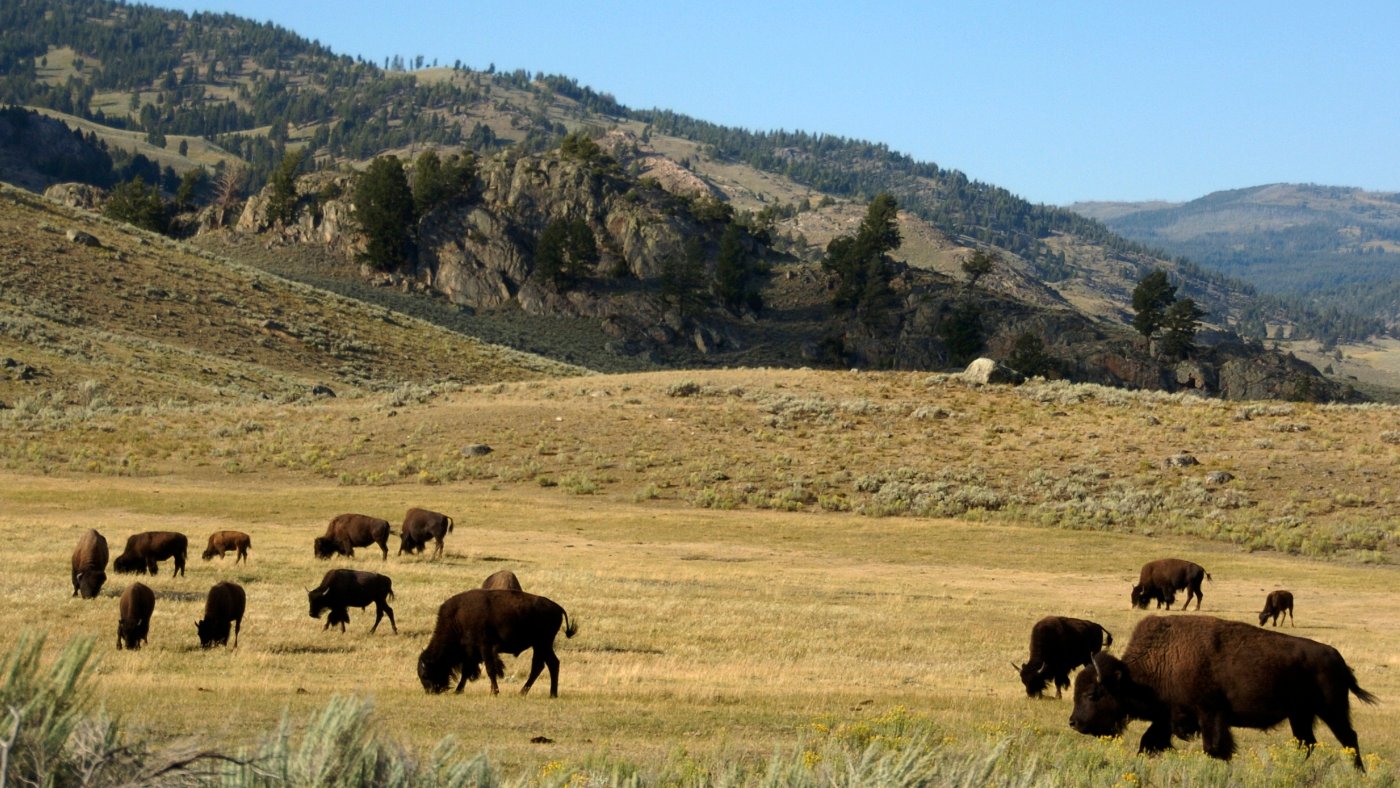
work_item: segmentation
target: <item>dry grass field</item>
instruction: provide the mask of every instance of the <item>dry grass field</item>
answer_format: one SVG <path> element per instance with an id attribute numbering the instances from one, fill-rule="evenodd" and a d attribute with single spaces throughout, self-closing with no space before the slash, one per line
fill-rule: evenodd
<path id="1" fill-rule="evenodd" d="M 915 740 L 954 760 L 991 754 L 1012 765 L 981 780 L 1000 783 L 1017 774 L 1068 784 L 1350 782 L 1355 776 L 1323 727 L 1324 749 L 1305 762 L 1287 746 L 1287 731 L 1240 732 L 1241 754 L 1230 766 L 1209 762 L 1194 741 L 1157 760 L 1134 757 L 1140 722 L 1120 741 L 1091 740 L 1068 729 L 1069 700 L 1027 700 L 1010 663 L 1025 660 L 1030 624 L 1047 613 L 1091 618 L 1112 630 L 1120 651 L 1143 612 L 1128 609 L 1128 590 L 1144 560 L 1170 555 L 1194 559 L 1211 571 L 1203 613 L 1252 621 L 1268 590 L 1285 586 L 1297 595 L 1297 634 L 1336 645 L 1381 705 L 1352 707 L 1372 781 L 1394 785 L 1400 753 L 1400 652 L 1395 481 L 1400 456 L 1394 408 L 1227 403 L 1052 384 L 980 389 L 940 375 L 737 370 L 556 379 L 476 386 L 408 386 L 329 401 L 145 408 L 31 408 L 0 412 L 0 555 L 0 632 L 42 627 L 55 647 L 75 636 L 97 636 L 94 695 L 131 730 L 156 741 L 191 735 L 229 747 L 253 745 L 284 717 L 300 727 L 335 695 L 371 696 L 378 731 L 421 752 L 447 734 L 515 779 L 559 784 L 630 773 L 648 783 L 708 782 L 738 764 L 761 773 L 775 752 L 815 767 L 829 746 Z M 524 699 L 515 694 L 529 662 L 511 658 L 501 697 L 477 681 L 461 695 L 425 696 L 413 671 L 441 601 L 503 567 L 515 570 L 528 590 L 554 598 L 581 624 L 577 638 L 557 640 L 562 665 L 558 700 L 541 683 Z M 102 530 L 117 551 L 131 532 L 176 529 L 191 536 L 189 576 L 146 579 L 159 596 L 149 648 L 135 653 L 114 650 L 117 595 L 133 578 L 116 574 L 95 602 L 69 598 L 68 553 L 86 527 Z M 441 561 L 358 552 L 354 559 L 314 560 L 309 544 L 335 513 L 357 511 L 398 521 L 413 504 L 451 513 L 458 523 Z M 352 611 L 349 632 L 326 631 L 307 615 L 305 590 L 335 566 L 384 571 L 394 579 L 399 632 L 368 633 L 373 611 Z M 250 608 L 238 649 L 199 650 L 193 627 L 209 585 L 226 578 L 247 588 Z M 229 527 L 253 534 L 250 565 L 197 559 L 208 533 Z M 1189 451 L 1200 465 L 1168 468 L 1164 459 Z M 494 447 L 485 457 L 460 451 L 474 442 Z M 1202 478 L 1226 470 L 1234 480 L 1213 485 Z"/>

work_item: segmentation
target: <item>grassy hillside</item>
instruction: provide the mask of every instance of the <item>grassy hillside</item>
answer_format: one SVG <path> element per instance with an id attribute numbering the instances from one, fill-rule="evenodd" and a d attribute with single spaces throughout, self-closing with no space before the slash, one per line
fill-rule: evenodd
<path id="1" fill-rule="evenodd" d="M 646 783 L 756 782 L 774 769 L 795 769 L 784 784 L 840 766 L 842 753 L 927 752 L 942 762 L 984 764 L 982 783 L 1038 777 L 1050 784 L 1350 784 L 1357 777 L 1324 728 L 1321 749 L 1305 761 L 1282 732 L 1240 732 L 1240 754 L 1230 766 L 1207 760 L 1193 741 L 1156 760 L 1135 757 L 1138 722 L 1123 740 L 1097 740 L 1068 730 L 1068 700 L 1027 700 L 1010 663 L 1024 661 L 1030 624 L 1047 613 L 1092 618 L 1111 629 L 1120 652 L 1142 612 L 1128 609 L 1128 590 L 1142 561 L 1174 554 L 1210 569 L 1203 613 L 1250 621 L 1270 588 L 1287 587 L 1298 597 L 1296 634 L 1335 644 L 1382 705 L 1352 707 L 1372 779 L 1394 781 L 1400 752 L 1400 642 L 1390 621 L 1400 580 L 1395 567 L 1399 436 L 1375 427 L 1393 420 L 1393 409 L 1243 405 L 1055 385 L 982 389 L 927 375 L 741 370 L 522 381 L 435 392 L 417 388 L 336 401 L 155 408 L 138 420 L 114 409 L 0 413 L 8 439 L 0 479 L 0 549 L 9 559 L 0 587 L 0 628 L 13 633 L 42 620 L 54 645 L 82 635 L 97 637 L 97 698 L 135 733 L 159 742 L 191 733 L 225 748 L 251 745 L 289 713 L 293 734 L 336 694 L 373 697 L 374 730 L 423 754 L 445 734 L 527 784 L 641 777 Z M 574 640 L 559 638 L 561 698 L 513 695 L 529 663 L 511 658 L 500 698 L 473 682 L 463 695 L 424 696 L 412 669 L 440 601 L 504 567 L 517 572 L 526 588 L 558 600 L 582 626 Z M 230 527 L 253 534 L 250 564 L 191 561 L 187 577 L 144 578 L 159 596 L 149 647 L 137 653 L 114 651 L 116 596 L 133 578 L 115 575 L 97 601 L 70 599 L 67 553 L 85 528 L 98 527 L 118 549 L 129 533 L 162 527 L 188 533 L 197 552 L 209 532 Z M 333 514 L 355 510 L 397 521 L 414 504 L 456 517 L 443 561 L 366 553 L 328 563 L 313 560 L 309 544 Z M 356 609 L 345 635 L 308 618 L 304 591 L 330 566 L 382 571 L 394 578 L 397 636 Z M 250 603 L 238 650 L 199 651 L 192 626 L 209 585 L 225 578 L 246 586 Z M 1165 468 L 1163 459 L 1189 450 L 1202 465 Z M 1201 479 L 1219 469 L 1237 478 L 1217 488 Z M 494 452 L 465 457 L 462 446 L 481 442 Z"/>
<path id="2" fill-rule="evenodd" d="M 502 381 L 582 372 L 576 368 L 494 346 L 422 323 L 408 316 L 293 283 L 215 255 L 82 212 L 63 208 L 21 191 L 5 187 L 0 196 L 0 357 L 11 359 L 0 373 L 0 401 L 12 407 L 38 408 L 76 404 L 124 406 L 301 397 L 318 383 L 344 394 L 415 383 Z M 69 231 L 91 234 L 98 246 L 78 244 L 68 239 Z"/>

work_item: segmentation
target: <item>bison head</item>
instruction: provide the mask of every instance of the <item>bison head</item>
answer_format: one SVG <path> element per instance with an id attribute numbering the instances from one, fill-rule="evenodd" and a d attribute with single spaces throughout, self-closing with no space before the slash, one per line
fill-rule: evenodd
<path id="1" fill-rule="evenodd" d="M 1069 721 L 1070 727 L 1081 733 L 1098 736 L 1112 736 L 1121 734 L 1126 726 L 1129 714 L 1123 698 L 1128 680 L 1127 666 L 1121 661 L 1110 655 L 1100 652 L 1093 656 L 1091 666 L 1080 671 L 1074 682 L 1074 708 Z"/>
<path id="2" fill-rule="evenodd" d="M 330 607 L 326 600 L 327 595 L 327 591 L 322 588 L 312 590 L 308 591 L 309 609 L 309 616 L 315 618 L 319 618 L 322 613 Z"/>
<path id="3" fill-rule="evenodd" d="M 1147 591 L 1142 584 L 1138 584 L 1133 587 L 1130 594 L 1130 600 L 1133 608 L 1142 609 L 1146 609 L 1148 604 L 1149 599 Z"/>
<path id="4" fill-rule="evenodd" d="M 1041 672 L 1045 663 L 1037 661 L 1024 663 L 1019 667 L 1019 674 L 1029 697 L 1040 697 L 1049 684 L 1049 677 Z"/>
<path id="5" fill-rule="evenodd" d="M 218 555 L 218 551 L 212 547 L 208 547 L 201 555 L 202 559 L 207 561 L 212 559 L 214 556 Z"/>
<path id="6" fill-rule="evenodd" d="M 214 645 L 227 643 L 230 629 L 230 621 L 225 621 L 203 619 L 196 622 L 201 647 L 207 649 Z"/>
<path id="7" fill-rule="evenodd" d="M 91 570 L 78 574 L 77 581 L 79 595 L 84 599 L 91 599 L 97 596 L 106 579 L 106 573 L 101 570 Z"/>
<path id="8" fill-rule="evenodd" d="M 420 656 L 417 668 L 418 676 L 426 692 L 438 694 L 446 691 L 452 682 L 452 671 L 450 666 L 430 655 L 429 650 L 425 649 Z"/>
<path id="9" fill-rule="evenodd" d="M 139 650 L 142 638 L 143 640 L 141 621 L 137 620 L 121 619 L 118 626 L 118 636 L 127 649 L 132 650 Z"/>
<path id="10" fill-rule="evenodd" d="M 129 573 L 144 574 L 146 570 L 146 562 L 142 559 L 134 555 L 122 554 L 112 561 L 113 570 L 119 573 Z"/>
<path id="11" fill-rule="evenodd" d="M 336 541 L 328 537 L 322 536 L 314 539 L 313 546 L 315 556 L 320 559 L 328 559 L 341 552 L 339 546 Z"/>

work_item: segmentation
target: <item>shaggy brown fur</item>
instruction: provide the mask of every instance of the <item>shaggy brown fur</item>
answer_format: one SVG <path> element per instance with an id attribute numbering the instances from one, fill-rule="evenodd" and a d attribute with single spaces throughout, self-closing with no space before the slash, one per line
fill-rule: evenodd
<path id="1" fill-rule="evenodd" d="M 1112 635 L 1099 624 L 1081 619 L 1048 615 L 1033 626 L 1030 641 L 1030 659 L 1018 667 L 1021 680 L 1029 697 L 1040 697 L 1053 679 L 1057 698 L 1061 697 L 1063 689 L 1070 686 L 1069 672 L 1078 666 L 1090 664 L 1093 654 L 1112 644 Z"/>
<path id="2" fill-rule="evenodd" d="M 228 551 L 236 551 L 235 564 L 246 561 L 248 551 L 251 546 L 250 535 L 239 531 L 225 530 L 212 533 L 209 537 L 207 546 L 202 555 L 202 560 L 209 560 L 216 556 L 223 558 Z"/>
<path id="3" fill-rule="evenodd" d="M 155 595 L 150 588 L 139 582 L 135 582 L 124 591 L 119 602 L 119 617 L 117 645 L 118 651 L 124 647 L 131 650 L 137 650 L 148 639 L 149 627 L 155 603 Z"/>
<path id="4" fill-rule="evenodd" d="M 487 577 L 481 587 L 482 589 L 509 590 L 519 591 L 523 590 L 521 585 L 516 575 L 511 570 L 500 570 Z"/>
<path id="5" fill-rule="evenodd" d="M 1378 700 L 1359 686 L 1353 672 L 1336 649 L 1320 642 L 1250 626 L 1246 623 L 1195 615 L 1169 617 L 1149 616 L 1139 623 L 1121 660 L 1102 652 L 1076 677 L 1071 728 L 1095 736 L 1120 734 L 1131 718 L 1151 722 L 1140 742 L 1140 752 L 1153 753 L 1169 748 L 1173 734 L 1186 739 L 1200 732 L 1206 754 L 1228 761 L 1236 750 L 1231 726 L 1268 729 L 1287 719 L 1294 737 L 1307 749 L 1315 745 L 1314 722 L 1320 716 L 1343 746 L 1355 750 L 1354 766 L 1364 769 L 1355 732 L 1350 721 L 1349 692 L 1368 704 Z"/>
<path id="6" fill-rule="evenodd" d="M 316 557 L 326 559 L 336 554 L 353 557 L 355 547 L 363 547 L 377 543 L 382 552 L 383 560 L 387 560 L 387 540 L 390 533 L 390 524 L 385 520 L 360 514 L 341 514 L 331 520 L 324 535 L 315 539 L 313 546 Z"/>
<path id="7" fill-rule="evenodd" d="M 441 513 L 419 508 L 409 508 L 401 526 L 401 543 L 399 554 L 407 551 L 411 554 L 415 552 L 421 553 L 429 540 L 435 540 L 435 547 L 431 557 L 436 558 L 442 554 L 444 536 L 453 530 L 454 526 L 452 518 Z"/>
<path id="8" fill-rule="evenodd" d="M 128 538 L 123 553 L 112 562 L 114 570 L 121 573 L 158 575 L 158 563 L 168 558 L 174 558 L 174 568 L 171 575 L 184 575 L 188 541 L 186 536 L 180 533 L 165 531 L 152 531 L 135 534 Z"/>
<path id="9" fill-rule="evenodd" d="M 467 681 L 479 678 L 482 663 L 490 680 L 492 694 L 498 694 L 498 679 L 505 674 L 500 654 L 517 655 L 527 649 L 532 649 L 531 671 L 521 690 L 522 695 L 527 693 L 543 668 L 548 667 L 550 676 L 550 697 L 557 697 L 559 659 L 555 655 L 553 642 L 563 622 L 566 637 L 572 638 L 577 631 L 577 622 L 571 622 L 563 608 L 549 599 L 520 591 L 474 589 L 450 597 L 440 607 L 432 639 L 419 658 L 418 674 L 425 690 L 434 693 L 445 692 L 454 677 L 459 677 L 455 691 L 460 693 Z"/>
<path id="10" fill-rule="evenodd" d="M 88 599 L 96 598 L 106 579 L 106 568 L 109 556 L 107 541 L 97 530 L 90 529 L 80 537 L 72 555 L 72 573 L 73 595 Z"/>
<path id="11" fill-rule="evenodd" d="M 323 631 L 338 623 L 343 633 L 349 620 L 347 608 L 352 607 L 363 609 L 372 603 L 376 606 L 376 618 L 370 632 L 374 633 L 383 617 L 387 614 L 394 632 L 398 633 L 393 610 L 386 601 L 393 597 L 392 582 L 388 576 L 372 572 L 344 569 L 336 569 L 326 572 L 318 588 L 308 591 L 310 616 L 317 619 L 324 611 L 330 611 Z"/>
<path id="12" fill-rule="evenodd" d="M 1264 609 L 1259 615 L 1259 625 L 1263 626 L 1266 620 L 1272 617 L 1272 625 L 1277 626 L 1280 616 L 1286 616 L 1290 623 L 1296 626 L 1293 622 L 1293 608 L 1294 600 L 1291 592 L 1284 590 L 1275 590 L 1268 594 Z"/>
<path id="13" fill-rule="evenodd" d="M 1169 611 L 1175 600 L 1175 591 L 1185 589 L 1189 592 L 1181 610 L 1186 611 L 1194 595 L 1198 611 L 1204 598 L 1201 589 L 1202 581 L 1211 579 L 1210 574 L 1201 566 L 1192 562 L 1174 558 L 1150 561 L 1141 568 L 1139 582 L 1131 591 L 1130 600 L 1134 608 L 1146 609 L 1149 601 L 1156 600 L 1158 609 L 1165 605 Z"/>
<path id="14" fill-rule="evenodd" d="M 197 622 L 197 629 L 202 647 L 207 649 L 214 645 L 227 645 L 231 623 L 233 628 L 233 646 L 236 647 L 246 604 L 246 594 L 241 586 L 228 582 L 221 582 L 211 587 L 207 597 L 204 618 Z"/>

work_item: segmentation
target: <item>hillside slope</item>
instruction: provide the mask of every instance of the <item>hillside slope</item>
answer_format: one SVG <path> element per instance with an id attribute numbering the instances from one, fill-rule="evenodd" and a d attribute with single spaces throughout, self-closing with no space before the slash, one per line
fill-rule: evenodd
<path id="1" fill-rule="evenodd" d="M 114 405 L 151 405 L 169 400 L 195 402 L 307 396 L 321 384 L 340 394 L 417 383 L 502 381 L 580 374 L 582 369 L 480 342 L 400 314 L 300 285 L 131 227 L 60 206 L 11 187 L 0 187 L 0 386 L 0 401 L 10 407 L 101 402 Z"/>
<path id="2" fill-rule="evenodd" d="M 1122 235 L 1243 279 L 1265 292 L 1290 294 L 1304 298 L 1324 309 L 1376 316 L 1394 328 L 1400 320 L 1400 195 L 1351 188 L 1292 184 L 1274 184 L 1215 193 L 1183 204 L 1141 203 L 1084 203 L 1069 208 L 1098 219 Z"/>

